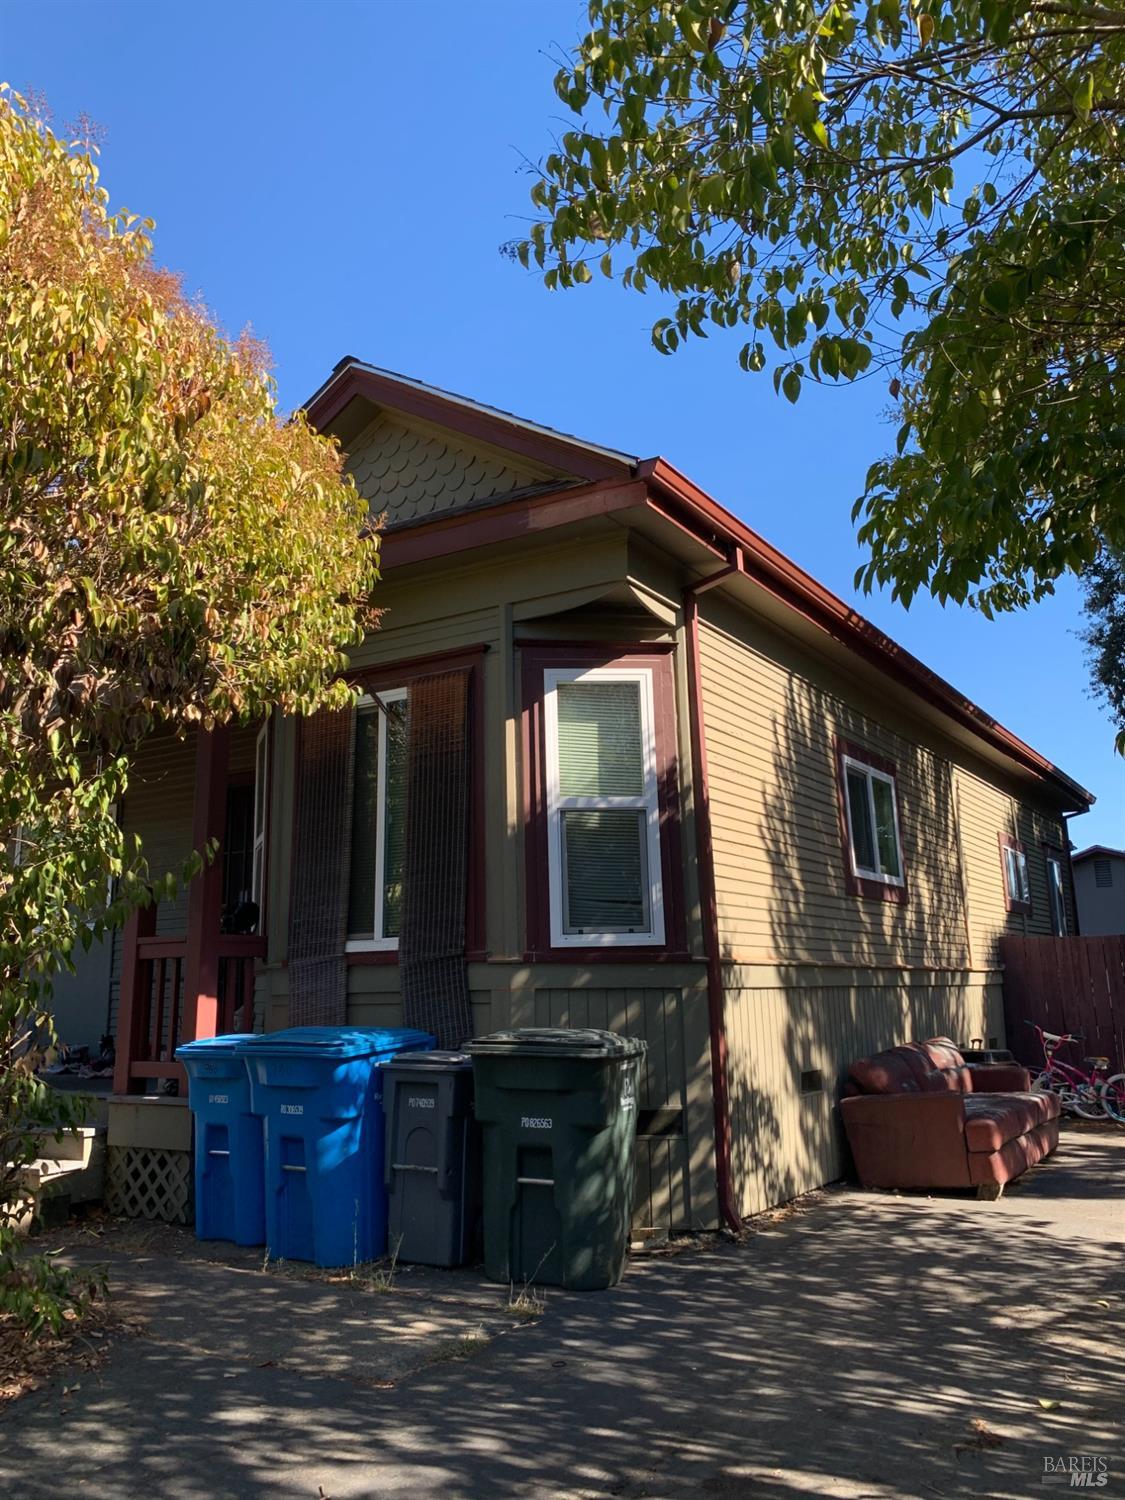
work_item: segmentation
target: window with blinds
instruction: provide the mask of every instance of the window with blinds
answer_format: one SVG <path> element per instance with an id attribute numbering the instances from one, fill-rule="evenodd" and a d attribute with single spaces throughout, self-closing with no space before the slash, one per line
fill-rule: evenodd
<path id="1" fill-rule="evenodd" d="M 652 674 L 645 668 L 548 669 L 544 678 L 544 719 L 547 747 L 548 854 L 552 945 L 564 947 L 612 944 L 659 944 L 664 942 Z"/>
<path id="2" fill-rule="evenodd" d="M 845 786 L 849 849 L 853 873 L 858 877 L 894 885 L 903 885 L 903 866 L 894 776 L 845 755 L 842 762 Z"/>
<path id="3" fill-rule="evenodd" d="M 402 914 L 407 740 L 406 731 L 407 689 L 398 689 L 363 698 L 357 708 L 347 948 L 352 951 L 397 949 Z"/>

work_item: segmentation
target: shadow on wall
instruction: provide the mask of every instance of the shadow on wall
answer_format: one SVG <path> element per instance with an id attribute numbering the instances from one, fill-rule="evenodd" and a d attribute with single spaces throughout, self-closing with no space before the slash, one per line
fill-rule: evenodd
<path id="1" fill-rule="evenodd" d="M 1001 999 L 970 979 L 951 768 L 947 763 L 880 730 L 876 740 L 862 718 L 813 686 L 788 681 L 782 713 L 772 723 L 773 775 L 750 804 L 758 821 L 762 884 L 750 887 L 752 900 L 764 902 L 769 920 L 754 927 L 760 947 L 795 964 L 757 985 L 748 966 L 727 992 L 729 1079 L 737 1179 L 743 1186 L 744 1212 L 757 1212 L 844 1174 L 848 1163 L 837 1103 L 851 1061 L 899 1042 L 944 1034 L 962 1042 L 997 1033 Z M 903 903 L 871 900 L 847 891 L 834 739 L 836 734 L 895 762 L 907 897 Z M 769 711 L 768 706 L 750 703 L 746 715 Z M 729 943 L 723 956 L 730 963 L 737 956 Z"/>

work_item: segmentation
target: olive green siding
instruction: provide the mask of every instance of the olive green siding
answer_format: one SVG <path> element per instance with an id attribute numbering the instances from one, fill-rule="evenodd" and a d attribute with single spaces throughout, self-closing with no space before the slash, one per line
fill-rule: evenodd
<path id="1" fill-rule="evenodd" d="M 1049 802 L 1011 768 L 978 756 L 922 714 L 904 690 L 772 623 L 718 589 L 702 596 L 699 644 L 737 1198 L 743 1213 L 753 1213 L 839 1176 L 845 1168 L 835 1105 L 848 1064 L 857 1056 L 915 1035 L 1002 1038 L 997 942 L 1002 933 L 1050 930 L 1042 842 L 1065 845 L 1065 832 Z M 356 672 L 477 650 L 483 727 L 484 952 L 468 964 L 474 1031 L 547 1024 L 609 1027 L 647 1041 L 639 1104 L 637 1225 L 678 1229 L 718 1224 L 709 1014 L 690 736 L 691 689 L 683 610 L 684 569 L 629 522 L 596 516 L 439 562 L 396 566 L 380 585 L 381 625 L 351 656 Z M 620 952 L 603 961 L 527 962 L 521 655 L 525 643 L 571 640 L 672 646 L 683 868 L 669 873 L 683 888 L 686 949 L 667 962 L 633 962 Z M 349 467 L 370 504 L 394 525 L 411 525 L 549 482 L 550 469 L 382 411 L 351 445 Z M 847 891 L 835 750 L 837 735 L 895 763 L 907 891 L 903 904 L 864 899 Z M 288 1023 L 288 937 L 292 880 L 297 724 L 278 718 L 271 724 L 267 960 L 258 967 L 256 1023 L 272 1030 Z M 125 830 L 141 834 L 154 869 L 175 868 L 190 850 L 195 747 L 166 738 L 144 747 L 124 809 Z M 347 971 L 347 1018 L 356 1025 L 398 1025 L 402 1018 L 397 963 L 360 954 Z M 1034 907 L 1026 918 L 1006 912 L 998 834 L 1018 835 L 1028 847 Z M 253 765 L 253 730 L 236 733 L 231 768 L 243 774 Z M 160 932 L 186 929 L 183 895 L 160 911 Z"/>
<path id="2" fill-rule="evenodd" d="M 517 1025 L 563 1024 L 604 1026 L 646 1039 L 648 1049 L 638 1103 L 642 1134 L 638 1142 L 637 1225 L 680 1229 L 713 1227 L 717 1220 L 708 1013 L 697 910 L 689 913 L 694 961 L 677 965 L 525 964 L 520 649 L 521 640 L 677 640 L 658 568 L 643 566 L 633 590 L 629 536 L 621 529 L 595 526 L 565 543 L 519 547 L 477 563 L 413 569 L 408 584 L 392 580 L 380 590 L 381 626 L 351 656 L 358 671 L 481 646 L 484 735 L 484 815 L 487 960 L 468 966 L 476 1034 Z M 274 727 L 270 843 L 269 960 L 259 971 L 256 994 L 259 1023 L 272 1030 L 288 1023 L 288 985 L 285 964 L 293 831 L 294 723 L 280 720 Z M 348 1019 L 355 1025 L 400 1025 L 402 1016 L 396 964 L 355 962 L 348 971 Z M 691 805 L 685 717 L 681 742 L 681 796 Z M 698 898 L 693 862 L 685 859 L 684 881 L 689 903 Z"/>

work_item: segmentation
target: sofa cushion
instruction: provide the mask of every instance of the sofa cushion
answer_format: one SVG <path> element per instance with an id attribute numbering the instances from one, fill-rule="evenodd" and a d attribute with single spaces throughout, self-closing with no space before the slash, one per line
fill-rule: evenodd
<path id="1" fill-rule="evenodd" d="M 915 1044 L 905 1044 L 857 1061 L 849 1068 L 849 1077 L 864 1094 L 890 1094 L 927 1092 L 936 1091 L 929 1076 L 935 1071 L 923 1049 Z"/>
<path id="2" fill-rule="evenodd" d="M 970 1071 L 967 1066 L 934 1068 L 927 1075 L 923 1087 L 926 1092 L 945 1092 L 968 1093 L 972 1091 L 972 1081 Z"/>
<path id="3" fill-rule="evenodd" d="M 964 1058 L 952 1040 L 944 1036 L 930 1039 L 921 1045 L 934 1067 L 939 1069 L 958 1068 L 965 1066 Z"/>
<path id="4" fill-rule="evenodd" d="M 1006 1144 L 1057 1117 L 1059 1110 L 1058 1101 L 1048 1094 L 968 1094 L 964 1101 L 966 1143 L 970 1152 L 993 1152 L 1002 1149 Z"/>

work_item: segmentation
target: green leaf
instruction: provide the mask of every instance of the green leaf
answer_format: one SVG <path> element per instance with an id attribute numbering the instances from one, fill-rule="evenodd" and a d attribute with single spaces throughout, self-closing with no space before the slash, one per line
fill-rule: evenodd
<path id="1" fill-rule="evenodd" d="M 799 397 L 801 388 L 801 380 L 796 371 L 791 369 L 784 376 L 782 383 L 782 389 L 787 399 L 792 403 L 796 403 Z"/>

